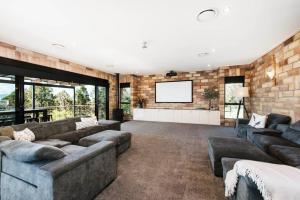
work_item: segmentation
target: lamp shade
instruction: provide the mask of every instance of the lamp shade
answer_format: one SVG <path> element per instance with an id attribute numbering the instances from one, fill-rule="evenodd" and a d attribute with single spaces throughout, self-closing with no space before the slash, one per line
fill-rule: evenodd
<path id="1" fill-rule="evenodd" d="M 241 88 L 237 88 L 235 96 L 241 98 L 245 97 L 249 97 L 249 88 L 247 87 L 239 87 Z"/>

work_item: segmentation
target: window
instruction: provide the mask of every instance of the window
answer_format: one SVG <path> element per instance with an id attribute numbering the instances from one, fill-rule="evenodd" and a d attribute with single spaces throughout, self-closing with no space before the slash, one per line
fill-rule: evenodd
<path id="1" fill-rule="evenodd" d="M 15 119 L 15 87 L 14 76 L 6 75 L 1 75 L 0 73 L 0 126 L 3 125 L 9 125 L 14 123 Z"/>
<path id="2" fill-rule="evenodd" d="M 235 97 L 234 92 L 235 92 L 237 88 L 245 86 L 244 85 L 244 77 L 242 76 L 237 76 L 233 77 L 225 77 L 225 118 L 236 118 L 237 116 L 240 98 Z M 239 118 L 243 118 L 244 114 L 244 111 L 242 107 L 243 106 L 243 102 L 242 100 L 241 108 L 239 114 Z"/>
<path id="3" fill-rule="evenodd" d="M 106 92 L 106 87 L 99 86 L 98 89 L 98 96 L 99 100 L 98 107 L 98 119 L 106 119 L 106 111 L 107 107 L 106 102 L 107 96 L 106 94 L 107 90 Z"/>
<path id="4" fill-rule="evenodd" d="M 89 85 L 82 85 L 80 86 L 76 86 L 75 89 L 75 116 L 95 116 L 95 86 Z"/>
<path id="5" fill-rule="evenodd" d="M 120 96 L 121 102 L 120 100 L 121 106 L 121 110 L 122 108 L 125 115 L 130 115 L 131 113 L 131 97 L 130 93 L 131 95 L 130 83 L 121 83 L 120 86 Z"/>

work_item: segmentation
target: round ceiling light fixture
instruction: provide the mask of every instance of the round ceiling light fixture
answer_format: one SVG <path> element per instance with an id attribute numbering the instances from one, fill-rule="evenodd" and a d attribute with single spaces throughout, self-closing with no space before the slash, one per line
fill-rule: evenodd
<path id="1" fill-rule="evenodd" d="M 53 46 L 60 49 L 64 49 L 66 47 L 64 45 L 57 43 L 53 43 L 52 46 Z"/>
<path id="2" fill-rule="evenodd" d="M 209 8 L 211 9 L 202 10 L 197 16 L 197 20 L 200 22 L 208 21 L 214 19 L 218 14 L 218 13 L 217 9 Z"/>

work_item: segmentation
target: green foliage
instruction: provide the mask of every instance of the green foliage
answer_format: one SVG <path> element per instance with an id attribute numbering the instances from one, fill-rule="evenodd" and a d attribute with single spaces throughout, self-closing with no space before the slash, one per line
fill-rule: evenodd
<path id="1" fill-rule="evenodd" d="M 205 88 L 204 91 L 203 95 L 205 99 L 210 100 L 217 99 L 219 97 L 219 93 L 216 87 L 213 87 L 209 88 Z"/>
<path id="2" fill-rule="evenodd" d="M 212 104 L 212 100 L 217 99 L 219 97 L 219 93 L 216 87 L 212 87 L 210 88 L 205 88 L 204 91 L 203 95 L 205 99 L 209 100 L 209 109 L 212 109 L 213 108 Z"/>
<path id="3" fill-rule="evenodd" d="M 9 102 L 8 105 L 9 106 L 14 106 L 15 104 L 15 92 L 16 91 L 12 92 L 8 95 L 5 97 L 1 99 L 4 100 L 5 100 Z"/>
<path id="4" fill-rule="evenodd" d="M 36 106 L 39 107 L 45 107 L 54 106 L 55 104 L 55 100 L 53 92 L 53 89 L 51 87 L 41 86 L 36 86 L 35 91 Z"/>
<path id="5" fill-rule="evenodd" d="M 82 105 L 86 105 L 91 101 L 86 87 L 82 86 L 80 86 L 80 88 L 76 90 L 76 104 Z"/>
<path id="6" fill-rule="evenodd" d="M 55 98 L 55 105 L 62 106 L 60 107 L 65 107 L 73 105 L 73 100 L 69 94 L 65 91 L 62 91 L 58 93 Z"/>
<path id="7" fill-rule="evenodd" d="M 24 100 L 25 109 L 29 109 L 33 107 L 33 92 L 32 90 L 33 86 L 29 86 L 29 88 L 26 88 L 24 92 L 25 97 L 24 99 L 25 101 Z"/>

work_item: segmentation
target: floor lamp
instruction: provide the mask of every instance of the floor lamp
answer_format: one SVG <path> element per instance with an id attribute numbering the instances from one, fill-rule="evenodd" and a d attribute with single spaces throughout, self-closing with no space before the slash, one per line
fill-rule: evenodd
<path id="1" fill-rule="evenodd" d="M 236 92 L 236 97 L 240 98 L 238 109 L 237 116 L 237 120 L 239 117 L 239 115 L 241 107 L 242 106 L 243 106 L 243 110 L 244 109 L 248 118 L 249 118 L 249 116 L 247 110 L 245 106 L 245 103 L 242 104 L 242 102 L 244 102 L 244 99 L 245 98 L 249 97 L 249 88 L 247 87 L 241 87 L 237 89 Z"/>

